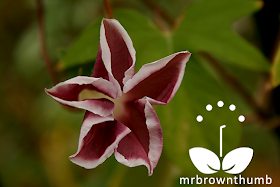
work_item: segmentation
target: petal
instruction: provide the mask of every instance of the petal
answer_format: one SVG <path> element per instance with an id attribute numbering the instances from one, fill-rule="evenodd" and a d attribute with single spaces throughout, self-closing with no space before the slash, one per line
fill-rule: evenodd
<path id="1" fill-rule="evenodd" d="M 147 99 L 141 99 L 137 101 L 126 106 L 127 114 L 121 118 L 119 120 L 129 128 L 131 132 L 121 140 L 118 147 L 115 151 L 115 157 L 117 161 L 129 167 L 133 167 L 141 165 L 145 165 L 148 169 L 149 175 L 152 175 L 153 171 L 157 164 L 161 154 L 163 144 L 162 131 L 160 123 L 155 111 Z"/>
<path id="2" fill-rule="evenodd" d="M 107 71 L 104 65 L 104 63 L 102 59 L 102 50 L 100 45 L 99 43 L 99 47 L 96 59 L 94 66 L 93 72 L 91 76 L 94 77 L 98 78 L 100 77 L 104 79 L 109 80 L 109 76 Z"/>
<path id="3" fill-rule="evenodd" d="M 134 75 L 132 79 L 128 80 L 124 86 L 123 91 L 124 93 L 128 93 L 132 100 L 143 98 L 145 96 L 151 98 L 150 101 L 151 104 L 167 104 L 172 99 L 179 87 L 183 78 L 187 61 L 189 60 L 191 54 L 187 51 L 179 52 L 159 60 L 155 62 L 143 65 L 141 69 Z"/>
<path id="4" fill-rule="evenodd" d="M 131 131 L 124 125 L 119 122 L 115 121 L 112 116 L 104 117 L 88 112 L 86 112 L 82 126 L 80 134 L 79 143 L 77 152 L 73 155 L 69 157 L 72 162 L 83 167 L 88 169 L 97 167 L 100 164 L 104 162 L 107 158 L 111 156 L 111 155 L 118 146 L 119 141 Z"/>
<path id="5" fill-rule="evenodd" d="M 97 78 L 78 76 L 63 82 L 62 82 L 50 89 L 45 89 L 46 93 L 61 104 L 90 111 L 91 112 L 103 116 L 107 116 L 113 112 L 114 104 L 110 101 L 106 99 L 86 99 L 79 102 L 79 94 L 85 89 L 91 90 L 95 90 L 109 96 L 113 98 L 117 98 L 120 93 L 119 93 L 118 89 L 115 88 L 112 83 L 108 81 L 101 78 Z"/>
<path id="6" fill-rule="evenodd" d="M 112 74 L 113 73 L 108 73 L 107 68 L 106 70 L 105 65 L 102 58 L 102 52 L 101 45 L 99 45 L 99 49 L 97 55 L 94 67 L 93 72 L 91 76 L 92 77 L 98 78 L 102 78 L 107 80 L 111 82 L 118 90 L 118 91 L 120 94 L 117 96 L 119 97 L 121 96 L 121 88 L 118 82 L 114 77 Z M 107 54 L 105 55 L 109 55 L 111 54 Z"/>
<path id="7" fill-rule="evenodd" d="M 107 70 L 109 76 L 108 76 L 111 82 L 117 81 L 122 88 L 124 84 L 127 80 L 131 79 L 134 74 L 135 68 L 135 55 L 136 53 L 131 40 L 127 32 L 117 20 L 113 19 L 103 19 L 102 22 L 100 32 L 100 47 L 98 55 L 92 76 L 96 77 L 101 76 L 105 77 L 106 75 L 104 68 Z"/>

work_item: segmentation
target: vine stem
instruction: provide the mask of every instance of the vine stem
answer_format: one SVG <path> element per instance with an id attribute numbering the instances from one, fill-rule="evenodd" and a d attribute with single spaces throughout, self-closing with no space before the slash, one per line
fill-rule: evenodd
<path id="1" fill-rule="evenodd" d="M 39 34 L 39 39 L 41 55 L 44 63 L 51 78 L 54 84 L 56 84 L 60 81 L 59 80 L 50 58 L 46 47 L 45 33 L 44 20 L 44 6 L 42 0 L 36 0 L 37 10 L 37 18 Z"/>
<path id="2" fill-rule="evenodd" d="M 108 18 L 112 19 L 113 17 L 114 19 L 114 16 L 111 4 L 109 0 L 104 0 L 104 3 L 105 9 L 108 15 Z"/>

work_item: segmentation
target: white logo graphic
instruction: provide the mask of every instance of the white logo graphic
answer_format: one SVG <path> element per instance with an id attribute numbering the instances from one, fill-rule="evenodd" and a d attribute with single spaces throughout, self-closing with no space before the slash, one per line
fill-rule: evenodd
<path id="1" fill-rule="evenodd" d="M 230 174 L 238 174 L 242 172 L 246 169 L 250 162 L 253 156 L 253 149 L 248 147 L 241 147 L 236 149 L 235 149 L 226 154 L 222 161 L 222 170 Z M 192 161 L 195 166 L 201 173 L 208 174 L 212 174 L 217 172 L 221 169 L 221 165 L 219 157 L 216 154 L 209 150 L 201 147 L 194 147 L 189 150 L 189 154 Z M 220 156 L 222 159 L 222 129 L 226 127 L 226 125 L 222 125 L 221 127 L 220 125 Z M 237 108 L 233 104 L 229 106 L 229 110 L 233 111 Z M 238 118 L 239 121 L 242 122 L 246 119 L 245 118 L 242 114 Z M 224 107 L 224 102 L 220 101 L 216 104 L 220 107 Z M 210 104 L 206 106 L 206 110 L 211 111 L 213 107 Z M 197 121 L 200 122 L 204 119 L 203 118 L 201 115 L 197 116 Z"/>

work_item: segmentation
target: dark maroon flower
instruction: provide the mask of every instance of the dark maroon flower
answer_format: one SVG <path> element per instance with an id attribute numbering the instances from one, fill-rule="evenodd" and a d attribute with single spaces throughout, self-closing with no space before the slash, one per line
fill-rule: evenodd
<path id="1" fill-rule="evenodd" d="M 186 64 L 190 57 L 190 53 L 187 51 L 176 53 L 154 62 L 144 65 L 135 75 L 135 50 L 131 40 L 126 31 L 118 21 L 114 19 L 103 19 L 100 31 L 100 43 L 92 77 L 78 76 L 58 84 L 50 89 L 46 89 L 46 93 L 61 104 L 86 110 L 83 123 L 81 129 L 78 148 L 76 154 L 70 156 L 70 160 L 75 163 L 86 168 L 94 168 L 103 162 L 114 153 L 117 161 L 127 166 L 132 167 L 140 165 L 145 165 L 148 169 L 149 175 L 152 175 L 153 171 L 157 164 L 162 151 L 163 139 L 161 125 L 156 113 L 151 105 L 164 105 L 169 103 L 180 86 L 184 73 Z"/>

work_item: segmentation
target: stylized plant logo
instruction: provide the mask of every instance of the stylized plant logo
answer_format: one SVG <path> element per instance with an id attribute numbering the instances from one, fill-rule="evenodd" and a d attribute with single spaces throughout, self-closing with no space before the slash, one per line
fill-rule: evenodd
<path id="1" fill-rule="evenodd" d="M 245 170 L 249 164 L 253 156 L 253 149 L 248 147 L 242 147 L 235 149 L 226 154 L 222 162 L 222 170 L 230 174 L 238 174 Z M 201 147 L 194 147 L 189 150 L 189 154 L 192 161 L 195 166 L 201 173 L 208 174 L 212 174 L 218 172 L 221 168 L 220 160 L 216 154 L 209 150 Z M 222 159 L 222 129 L 226 127 L 226 125 L 222 125 L 221 127 L 220 125 L 220 156 Z M 242 115 L 241 114 L 238 119 L 242 123 L 245 119 L 246 118 Z M 228 108 L 232 111 L 233 111 L 237 108 L 233 104 Z M 203 118 L 201 115 L 197 116 L 197 121 L 200 122 L 204 119 Z M 212 106 L 207 104 L 206 108 L 209 112 L 210 111 L 212 110 Z M 217 103 L 219 107 L 221 107 L 225 104 L 221 101 Z"/>

